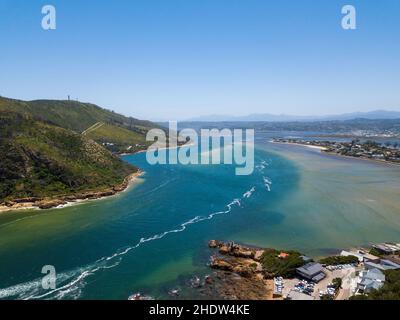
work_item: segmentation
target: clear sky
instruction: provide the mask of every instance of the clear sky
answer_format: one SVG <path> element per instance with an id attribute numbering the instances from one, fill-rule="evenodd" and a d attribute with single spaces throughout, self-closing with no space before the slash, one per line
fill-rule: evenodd
<path id="1" fill-rule="evenodd" d="M 28 100 L 42 98 L 66 99 L 68 94 L 82 101 L 92 102 L 130 116 L 158 120 L 183 119 L 201 115 L 216 114 L 244 115 L 251 113 L 264 113 L 306 115 L 321 115 L 380 109 L 400 110 L 400 0 L 323 0 L 195 0 L 113 0 L 106 1 L 84 0 L 45 1 L 29 0 L 0 0 L 0 95 Z M 45 31 L 41 28 L 41 7 L 47 4 L 53 4 L 57 10 L 57 30 Z M 357 30 L 342 30 L 341 25 L 341 7 L 347 4 L 353 4 L 357 10 Z"/>

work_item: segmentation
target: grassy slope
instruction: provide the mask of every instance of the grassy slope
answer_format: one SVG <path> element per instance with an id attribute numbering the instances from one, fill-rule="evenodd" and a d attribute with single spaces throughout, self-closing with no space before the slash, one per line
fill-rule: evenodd
<path id="1" fill-rule="evenodd" d="M 122 182 L 127 175 L 136 171 L 135 167 L 125 163 L 89 138 L 71 131 L 42 122 L 33 119 L 29 116 L 18 113 L 0 111 L 0 202 L 27 197 L 40 197 L 73 194 L 84 191 L 105 189 Z"/>
<path id="2" fill-rule="evenodd" d="M 142 134 L 136 133 L 122 127 L 114 126 L 107 124 L 103 124 L 97 128 L 87 133 L 86 136 L 102 144 L 105 143 L 113 143 L 115 146 L 107 146 L 110 150 L 118 152 L 127 150 L 131 145 L 132 149 L 129 150 L 132 151 L 143 148 L 141 146 L 149 144 L 145 140 Z M 140 146 L 135 147 L 139 144 Z"/>
<path id="3" fill-rule="evenodd" d="M 142 121 L 134 118 L 126 117 L 109 110 L 104 109 L 92 104 L 73 101 L 41 100 L 31 101 L 24 101 L 5 98 L 0 97 L 0 111 L 11 111 L 30 115 L 35 119 L 44 121 L 54 125 L 80 133 L 99 122 L 106 124 L 98 129 L 91 131 L 88 136 L 100 143 L 107 142 L 116 144 L 108 149 L 117 152 L 125 152 L 129 146 L 137 144 L 146 144 L 145 139 L 145 135 L 148 130 L 158 126 L 148 121 Z"/>

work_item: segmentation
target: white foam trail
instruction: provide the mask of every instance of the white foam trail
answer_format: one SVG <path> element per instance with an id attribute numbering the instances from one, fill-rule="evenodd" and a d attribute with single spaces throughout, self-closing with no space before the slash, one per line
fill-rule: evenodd
<path id="1" fill-rule="evenodd" d="M 255 167 L 259 172 L 264 172 L 262 171 L 266 168 L 265 167 L 264 165 L 258 165 Z"/>
<path id="2" fill-rule="evenodd" d="M 255 168 L 261 173 L 263 173 L 265 168 L 270 165 L 269 164 L 266 160 L 263 160 L 259 163 L 261 164 L 256 165 Z"/>
<path id="3" fill-rule="evenodd" d="M 88 277 L 101 270 L 113 268 L 119 265 L 122 260 L 122 257 L 129 252 L 139 247 L 144 243 L 157 240 L 164 238 L 167 234 L 182 232 L 186 230 L 187 226 L 207 220 L 211 220 L 214 216 L 230 213 L 234 206 L 241 206 L 241 202 L 240 199 L 235 199 L 226 206 L 227 210 L 212 213 L 207 216 L 197 216 L 181 224 L 178 228 L 166 231 L 147 238 L 142 238 L 134 245 L 126 248 L 121 251 L 117 252 L 110 256 L 101 258 L 94 263 L 78 269 L 64 273 L 58 275 L 58 281 L 64 282 L 73 278 L 73 280 L 62 286 L 53 290 L 40 294 L 41 288 L 41 279 L 39 279 L 0 290 L 0 298 L 4 298 L 17 296 L 20 299 L 37 299 L 50 298 L 61 299 L 70 295 L 75 299 L 79 298 L 80 295 L 85 284 L 84 280 Z M 109 262 L 116 259 L 114 263 L 110 265 Z M 252 189 L 245 193 L 253 192 L 254 186 Z"/>
<path id="4" fill-rule="evenodd" d="M 38 294 L 40 290 L 42 282 L 42 279 L 35 279 L 35 280 L 28 282 L 20 284 L 15 285 L 4 289 L 0 289 L 0 300 L 9 297 L 15 297 L 15 296 L 19 299 L 25 299 L 28 297 L 25 295 L 28 291 L 31 296 Z M 58 282 L 64 282 L 73 277 L 78 271 L 72 271 L 63 273 L 57 275 Z M 79 270 L 82 271 L 82 269 Z"/>
<path id="5" fill-rule="evenodd" d="M 264 182 L 267 184 L 272 185 L 272 181 L 267 177 L 263 177 Z"/>
<path id="6" fill-rule="evenodd" d="M 266 187 L 269 192 L 271 191 L 271 189 L 272 181 L 267 177 L 263 177 L 265 187 Z"/>
<path id="7" fill-rule="evenodd" d="M 147 195 L 155 192 L 156 191 L 160 190 L 161 189 L 170 183 L 178 179 L 174 178 L 169 180 L 168 180 L 156 187 L 150 190 L 143 194 L 143 195 Z"/>
<path id="8" fill-rule="evenodd" d="M 250 198 L 251 196 L 255 191 L 255 187 L 252 187 L 250 190 L 243 194 L 243 198 Z"/>

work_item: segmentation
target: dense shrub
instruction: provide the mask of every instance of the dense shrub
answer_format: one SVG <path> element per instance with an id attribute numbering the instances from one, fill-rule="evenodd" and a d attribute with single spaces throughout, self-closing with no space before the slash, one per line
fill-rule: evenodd
<path id="1" fill-rule="evenodd" d="M 324 265 L 332 265 L 351 264 L 355 264 L 359 262 L 358 258 L 354 256 L 329 256 L 331 257 L 327 257 L 320 260 L 320 263 Z"/>
<path id="2" fill-rule="evenodd" d="M 294 251 L 286 251 L 289 255 L 284 258 L 279 258 L 280 251 L 273 249 L 266 249 L 261 258 L 261 262 L 266 273 L 266 276 L 271 277 L 280 276 L 289 278 L 295 276 L 296 270 L 299 267 L 305 264 L 304 260 L 301 257 L 301 253 Z"/>

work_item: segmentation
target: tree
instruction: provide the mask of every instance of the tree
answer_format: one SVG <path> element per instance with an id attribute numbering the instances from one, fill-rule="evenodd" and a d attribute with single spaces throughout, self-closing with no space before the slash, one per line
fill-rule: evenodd
<path id="1" fill-rule="evenodd" d="M 342 278 L 334 278 L 332 281 L 333 284 L 336 291 L 337 291 L 341 288 L 342 284 Z"/>

